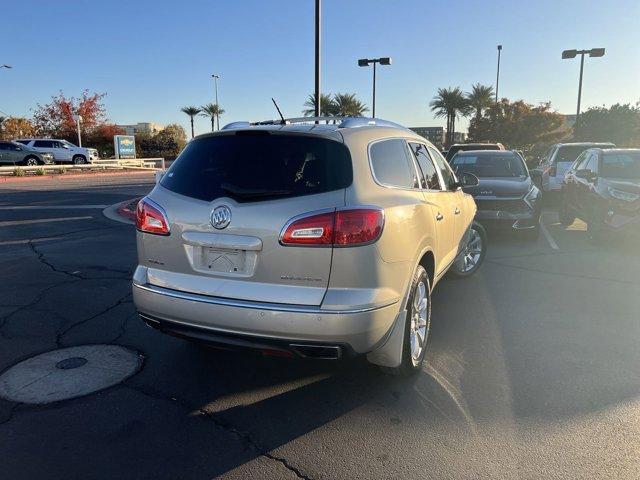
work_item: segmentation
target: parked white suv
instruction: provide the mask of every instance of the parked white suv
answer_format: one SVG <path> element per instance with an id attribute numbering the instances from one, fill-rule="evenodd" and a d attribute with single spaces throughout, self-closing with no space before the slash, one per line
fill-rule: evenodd
<path id="1" fill-rule="evenodd" d="M 33 148 L 38 151 L 45 152 L 51 152 L 54 156 L 56 163 L 72 163 L 78 165 L 90 163 L 99 158 L 97 149 L 79 147 L 65 140 L 53 139 L 19 139 L 18 142 Z"/>

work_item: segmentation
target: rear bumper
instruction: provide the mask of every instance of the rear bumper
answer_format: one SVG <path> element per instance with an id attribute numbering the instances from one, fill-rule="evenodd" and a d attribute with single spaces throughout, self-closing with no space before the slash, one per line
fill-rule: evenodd
<path id="1" fill-rule="evenodd" d="M 399 307 L 399 302 L 376 308 L 356 308 L 338 311 L 326 311 L 320 307 L 241 301 L 176 291 L 148 284 L 140 284 L 133 281 L 133 301 L 140 314 L 149 324 L 169 333 L 177 333 L 181 336 L 207 341 L 207 337 L 216 343 L 223 338 L 240 337 L 243 342 L 268 345 L 289 344 L 298 342 L 327 345 L 342 345 L 345 351 L 361 354 L 369 352 L 383 343 L 392 326 Z"/>

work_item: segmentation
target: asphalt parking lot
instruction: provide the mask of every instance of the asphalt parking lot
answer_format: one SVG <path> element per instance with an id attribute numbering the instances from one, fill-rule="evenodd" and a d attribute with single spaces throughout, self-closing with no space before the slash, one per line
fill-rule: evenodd
<path id="1" fill-rule="evenodd" d="M 636 245 L 621 241 L 601 248 L 589 245 L 582 223 L 563 230 L 550 212 L 544 216 L 547 233 L 536 242 L 492 236 L 488 258 L 477 276 L 464 280 L 444 280 L 434 292 L 431 342 L 424 371 L 412 379 L 389 377 L 363 362 L 333 363 L 309 362 L 209 350 L 153 331 L 138 319 L 131 302 L 130 279 L 136 259 L 134 227 L 104 218 L 102 208 L 146 193 L 153 186 L 148 176 L 0 186 L 0 371 L 37 354 L 64 347 L 100 344 L 122 345 L 140 354 L 142 369 L 119 384 L 83 397 L 39 406 L 0 400 L 0 477 L 15 479 L 119 478 L 124 479 L 293 478 L 325 479 L 346 478 L 595 478 L 640 479 L 640 258 Z"/>

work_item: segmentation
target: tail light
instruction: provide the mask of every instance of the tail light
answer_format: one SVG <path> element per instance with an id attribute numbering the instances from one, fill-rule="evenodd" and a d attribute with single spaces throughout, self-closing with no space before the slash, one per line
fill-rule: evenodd
<path id="1" fill-rule="evenodd" d="M 167 218 L 163 209 L 154 202 L 146 198 L 142 198 L 138 203 L 136 211 L 136 227 L 140 232 L 162 235 L 169 235 L 170 232 Z"/>
<path id="2" fill-rule="evenodd" d="M 548 166 L 543 173 L 549 176 L 551 176 L 555 177 L 556 175 L 556 166 L 554 165 L 552 166 Z"/>
<path id="3" fill-rule="evenodd" d="M 306 246 L 328 246 L 345 247 L 362 245 L 375 242 L 381 235 L 384 225 L 384 214 L 382 210 L 375 208 L 361 208 L 355 209 L 338 210 L 331 212 L 298 217 L 287 224 L 280 236 L 281 245 Z"/>

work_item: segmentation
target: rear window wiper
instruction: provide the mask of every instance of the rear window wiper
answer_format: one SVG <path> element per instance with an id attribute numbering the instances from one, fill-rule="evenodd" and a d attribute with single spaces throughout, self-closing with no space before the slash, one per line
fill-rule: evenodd
<path id="1" fill-rule="evenodd" d="M 293 193 L 291 190 L 275 190 L 255 189 L 239 187 L 238 186 L 226 183 L 221 184 L 222 190 L 235 196 L 241 198 L 256 198 L 261 197 L 282 196 L 289 195 Z"/>

